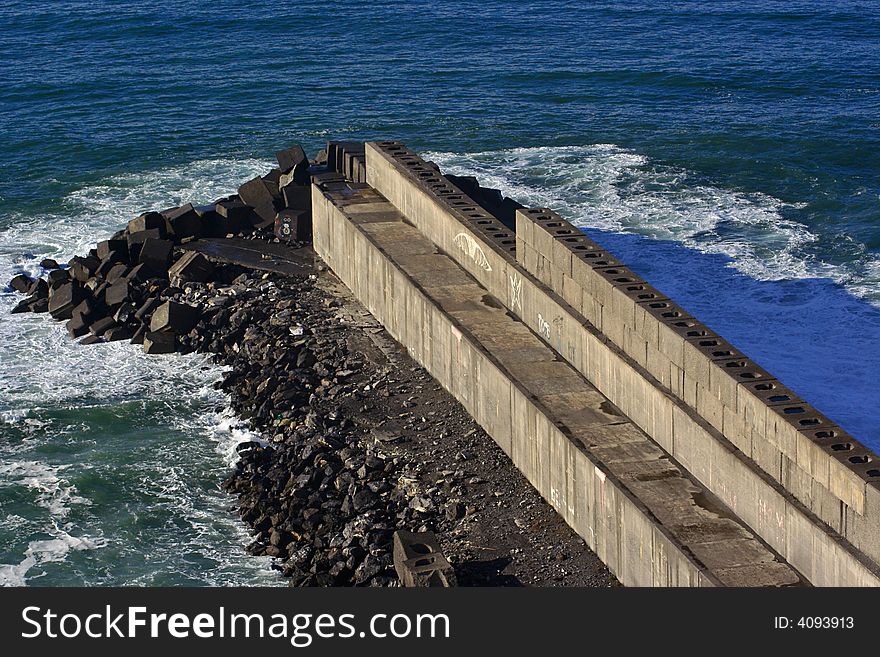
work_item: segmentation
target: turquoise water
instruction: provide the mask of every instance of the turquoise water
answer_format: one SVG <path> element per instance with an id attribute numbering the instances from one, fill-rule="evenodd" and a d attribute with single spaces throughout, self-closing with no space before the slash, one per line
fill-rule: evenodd
<path id="1" fill-rule="evenodd" d="M 483 2 L 205 3 L 182 0 L 149 4 L 126 2 L 0 3 L 0 278 L 22 269 L 35 273 L 40 256 L 68 257 L 112 232 L 138 210 L 213 199 L 267 166 L 275 149 L 299 140 L 313 152 L 328 138 L 398 138 L 457 173 L 474 173 L 522 202 L 555 207 L 866 443 L 880 450 L 880 392 L 875 373 L 880 365 L 880 15 L 878 2 Z M 84 350 L 67 343 L 62 328 L 35 317 L 8 316 L 15 297 L 0 296 L 0 565 L 2 582 L 35 584 L 277 583 L 265 562 L 241 556 L 246 536 L 225 509 L 230 500 L 216 490 L 236 439 L 215 409 L 224 399 L 209 385 L 219 374 L 205 363 L 195 367 L 180 358 L 149 360 L 118 344 Z"/>

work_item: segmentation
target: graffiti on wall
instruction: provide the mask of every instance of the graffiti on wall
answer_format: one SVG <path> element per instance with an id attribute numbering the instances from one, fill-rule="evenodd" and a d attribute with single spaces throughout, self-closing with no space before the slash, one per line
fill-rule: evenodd
<path id="1" fill-rule="evenodd" d="M 473 260 L 478 267 L 488 272 L 493 271 L 483 250 L 473 237 L 463 232 L 456 235 L 453 239 L 454 243 Z"/>

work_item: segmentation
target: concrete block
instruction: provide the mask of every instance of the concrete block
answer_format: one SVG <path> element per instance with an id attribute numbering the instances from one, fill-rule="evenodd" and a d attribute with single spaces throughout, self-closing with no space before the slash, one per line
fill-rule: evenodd
<path id="1" fill-rule="evenodd" d="M 151 333 L 168 332 L 178 335 L 182 335 L 190 332 L 198 322 L 201 312 L 199 308 L 172 301 L 167 301 L 154 310 L 151 318 L 150 329 Z"/>
<path id="2" fill-rule="evenodd" d="M 201 221 L 201 237 L 212 238 L 223 238 L 230 234 L 235 232 L 235 230 L 230 230 L 230 224 L 228 219 L 222 216 L 216 211 L 215 206 L 203 206 L 195 208 L 198 215 Z"/>
<path id="3" fill-rule="evenodd" d="M 456 585 L 455 573 L 452 567 L 443 555 L 433 532 L 425 532 L 415 533 L 404 530 L 397 530 L 393 536 L 393 558 L 395 569 L 404 587 L 450 587 Z"/>
<path id="4" fill-rule="evenodd" d="M 783 454 L 781 449 L 773 442 L 758 434 L 753 434 L 751 458 L 759 467 L 780 482 L 782 478 L 782 460 Z"/>
<path id="5" fill-rule="evenodd" d="M 167 332 L 149 332 L 145 334 L 142 342 L 144 353 L 149 354 L 163 354 L 174 353 L 176 350 L 176 337 L 173 333 Z"/>
<path id="6" fill-rule="evenodd" d="M 156 230 L 160 233 L 159 237 L 165 237 L 164 233 L 166 228 L 165 218 L 160 212 L 146 212 L 138 216 L 128 222 L 128 229 L 129 233 L 136 233 L 151 230 Z"/>
<path id="7" fill-rule="evenodd" d="M 48 306 L 48 310 L 52 317 L 58 320 L 65 320 L 71 318 L 73 310 L 82 300 L 83 295 L 82 290 L 78 281 L 71 281 L 49 291 Z"/>
<path id="8" fill-rule="evenodd" d="M 132 330 L 126 326 L 120 326 L 118 325 L 106 330 L 102 336 L 105 341 L 109 342 L 123 340 L 129 340 L 132 338 L 133 334 Z"/>
<path id="9" fill-rule="evenodd" d="M 562 291 L 561 295 L 565 301 L 577 311 L 581 312 L 583 304 L 583 288 L 578 284 L 569 276 L 563 274 L 562 281 Z"/>
<path id="10" fill-rule="evenodd" d="M 299 167 L 307 172 L 309 164 L 307 155 L 301 145 L 297 144 L 289 148 L 276 152 L 275 156 L 278 163 L 280 171 L 284 173 L 290 172 L 296 168 Z"/>
<path id="11" fill-rule="evenodd" d="M 723 426 L 721 430 L 724 436 L 729 440 L 746 456 L 751 457 L 752 451 L 752 440 L 753 430 L 752 426 L 745 421 L 742 416 L 735 411 L 725 406 L 723 408 Z"/>
<path id="12" fill-rule="evenodd" d="M 259 222 L 260 218 L 254 216 L 254 212 L 252 208 L 241 200 L 239 198 L 218 202 L 215 206 L 216 212 L 227 220 L 227 228 L 230 233 L 238 233 L 244 231 L 250 231 L 253 225 Z"/>
<path id="13" fill-rule="evenodd" d="M 737 403 L 736 408 L 737 414 L 741 416 L 745 422 L 755 429 L 759 434 L 764 435 L 766 431 L 767 405 L 801 401 L 777 380 L 758 381 L 741 383 L 737 388 Z"/>
<path id="14" fill-rule="evenodd" d="M 214 273 L 214 267 L 210 261 L 202 254 L 194 251 L 188 251 L 183 255 L 169 268 L 168 273 L 169 279 L 173 281 L 204 282 L 210 281 L 213 277 Z"/>
<path id="15" fill-rule="evenodd" d="M 312 229 L 312 221 L 311 210 L 296 210 L 286 209 L 279 212 L 276 218 L 275 223 L 274 231 L 277 238 L 283 241 L 303 241 L 307 240 L 311 237 Z"/>
<path id="16" fill-rule="evenodd" d="M 202 221 L 191 203 L 176 208 L 167 210 L 162 213 L 165 218 L 166 224 L 166 229 L 169 235 L 173 235 L 175 240 L 179 241 L 184 239 L 197 237 L 201 234 L 202 228 Z"/>
<path id="17" fill-rule="evenodd" d="M 299 210 L 311 210 L 311 187 L 307 185 L 290 184 L 281 188 L 282 198 L 286 209 Z"/>
<path id="18" fill-rule="evenodd" d="M 677 407 L 672 407 L 673 435 L 673 456 L 691 473 L 700 481 L 706 482 L 710 480 L 710 476 L 712 456 L 711 437 L 707 432 L 690 418 L 684 411 Z"/>
<path id="19" fill-rule="evenodd" d="M 118 263 L 111 268 L 106 274 L 105 279 L 108 284 L 114 283 L 120 279 L 126 277 L 129 271 L 129 268 L 126 264 Z"/>
<path id="20" fill-rule="evenodd" d="M 710 369 L 710 384 L 711 392 L 717 396 L 724 404 L 732 409 L 737 409 L 737 385 L 741 383 L 775 380 L 770 374 L 745 357 L 713 360 Z"/>
<path id="21" fill-rule="evenodd" d="M 75 314 L 66 322 L 66 328 L 71 338 L 78 338 L 88 333 L 89 331 L 88 325 L 82 315 Z"/>
<path id="22" fill-rule="evenodd" d="M 242 202 L 251 207 L 259 219 L 254 225 L 259 225 L 269 222 L 273 224 L 277 213 L 281 208 L 281 204 L 275 197 L 266 182 L 261 177 L 257 177 L 242 185 L 237 191 Z"/>
<path id="23" fill-rule="evenodd" d="M 98 336 L 102 336 L 110 329 L 117 325 L 115 321 L 112 317 L 105 317 L 96 321 L 89 326 L 89 329 L 92 334 Z"/>
<path id="24" fill-rule="evenodd" d="M 143 243 L 138 260 L 139 264 L 143 264 L 149 269 L 151 273 L 163 278 L 167 278 L 167 272 L 171 262 L 173 249 L 173 245 L 170 241 L 162 239 L 147 238 Z"/>
<path id="25" fill-rule="evenodd" d="M 122 239 L 103 240 L 97 244 L 97 256 L 103 262 L 111 261 L 120 262 L 128 262 L 128 248 L 127 241 Z"/>
<path id="26" fill-rule="evenodd" d="M 132 289 L 128 279 L 122 279 L 108 286 L 104 293 L 104 299 L 107 306 L 112 307 L 118 306 L 130 299 Z"/>
<path id="27" fill-rule="evenodd" d="M 100 262 L 96 257 L 89 256 L 85 257 L 75 256 L 69 262 L 69 270 L 73 278 L 79 282 L 84 283 L 95 274 Z"/>

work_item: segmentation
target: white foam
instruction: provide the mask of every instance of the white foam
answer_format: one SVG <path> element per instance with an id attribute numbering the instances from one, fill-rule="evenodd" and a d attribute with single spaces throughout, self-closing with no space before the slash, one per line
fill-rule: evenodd
<path id="1" fill-rule="evenodd" d="M 3 521 L 5 531 L 14 527 L 17 536 L 33 536 L 19 564 L 0 565 L 0 584 L 21 585 L 44 574 L 39 565 L 63 561 L 73 552 L 107 546 L 105 539 L 88 538 L 105 520 L 86 514 L 70 514 L 73 505 L 88 503 L 63 476 L 68 466 L 57 466 L 37 461 L 33 449 L 67 431 L 87 435 L 89 427 L 60 427 L 52 414 L 59 408 L 83 409 L 93 407 L 118 408 L 120 403 L 165 403 L 169 430 L 182 429 L 195 439 L 212 440 L 223 460 L 205 466 L 218 469 L 218 484 L 224 467 L 235 461 L 235 446 L 241 441 L 255 438 L 227 412 L 218 414 L 213 407 L 229 402 L 222 392 L 212 388 L 222 371 L 203 355 L 151 357 L 123 342 L 81 347 L 68 337 L 63 325 L 51 321 L 46 315 L 9 314 L 20 295 L 2 293 L 0 305 L 0 432 L 14 428 L 16 438 L 2 444 L 4 462 L 0 469 L 0 487 L 23 486 L 35 491 L 35 507 L 44 513 L 28 513 L 28 519 Z M 242 181 L 271 169 L 269 161 L 253 160 L 204 160 L 160 171 L 114 177 L 100 185 L 86 187 L 67 196 L 57 211 L 36 216 L 6 215 L 0 235 L 0 278 L 5 283 L 17 270 L 40 275 L 39 260 L 47 256 L 63 262 L 74 255 L 86 253 L 100 239 L 108 237 L 138 213 L 188 203 L 201 204 L 233 192 Z M 171 514 L 177 524 L 155 540 L 167 542 L 168 549 L 149 558 L 162 570 L 123 580 L 108 580 L 120 584 L 150 584 L 164 572 L 177 573 L 182 559 L 207 560 L 216 565 L 198 574 L 202 584 L 278 583 L 277 574 L 268 569 L 268 560 L 247 558 L 242 551 L 229 548 L 229 536 L 243 546 L 249 539 L 245 526 L 233 515 L 222 512 L 232 500 L 218 489 L 204 492 L 193 486 L 193 478 L 210 471 L 191 472 L 185 458 L 162 462 L 159 454 L 145 463 L 142 489 L 159 496 L 159 507 Z M 120 555 L 133 555 L 140 549 L 135 536 L 124 543 L 114 535 L 114 544 Z"/>
<path id="2" fill-rule="evenodd" d="M 71 551 L 80 551 L 96 549 L 106 546 L 106 541 L 102 538 L 80 537 L 72 536 L 62 529 L 55 528 L 51 529 L 52 538 L 31 541 L 26 549 L 24 558 L 19 564 L 8 564 L 0 565 L 0 586 L 26 586 L 28 581 L 27 575 L 34 567 L 53 562 L 63 562 Z"/>
<path id="3" fill-rule="evenodd" d="M 850 237 L 844 252 L 821 254 L 816 247 L 820 241 L 827 242 L 832 236 L 820 236 L 801 223 L 786 217 L 788 210 L 803 207 L 762 194 L 733 191 L 701 183 L 692 172 L 654 163 L 634 151 L 609 144 L 586 146 L 526 148 L 461 154 L 436 152 L 424 154 L 451 174 L 476 175 L 484 185 L 499 188 L 504 194 L 532 207 L 551 207 L 580 227 L 640 235 L 661 240 L 672 240 L 703 253 L 724 255 L 730 259 L 729 266 L 757 280 L 827 278 L 845 287 L 853 293 L 880 306 L 880 261 Z M 847 242 L 847 238 L 835 234 L 836 241 Z"/>
<path id="4" fill-rule="evenodd" d="M 820 228 L 811 229 L 796 219 L 800 207 L 763 194 L 728 190 L 707 184 L 694 173 L 655 163 L 637 152 L 608 144 L 573 147 L 544 147 L 460 154 L 426 153 L 447 172 L 477 176 L 483 184 L 500 189 L 504 194 L 532 207 L 551 207 L 591 235 L 669 295 L 850 432 L 876 450 L 880 450 L 880 415 L 864 411 L 880 405 L 880 389 L 875 382 L 880 363 L 880 260 L 853 236 Z"/>
<path id="5" fill-rule="evenodd" d="M 62 518 L 68 515 L 70 511 L 70 505 L 79 504 L 89 504 L 88 500 L 81 497 L 77 493 L 76 487 L 67 482 L 60 474 L 70 466 L 58 465 L 50 465 L 46 463 L 35 461 L 13 461 L 0 464 L 0 488 L 18 485 L 37 491 L 36 503 L 49 511 L 50 516 Z"/>

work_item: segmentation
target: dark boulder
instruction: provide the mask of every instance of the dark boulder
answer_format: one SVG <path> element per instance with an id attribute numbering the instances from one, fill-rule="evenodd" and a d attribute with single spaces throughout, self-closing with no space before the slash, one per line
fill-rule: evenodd
<path id="1" fill-rule="evenodd" d="M 281 203 L 273 194 L 269 186 L 260 176 L 247 182 L 239 188 L 238 192 L 240 197 L 243 202 L 252 208 L 258 217 L 257 221 L 254 225 L 264 224 L 266 222 L 273 222 L 277 213 L 281 208 Z"/>
<path id="2" fill-rule="evenodd" d="M 70 281 L 50 291 L 48 302 L 48 310 L 53 317 L 58 320 L 71 319 L 73 308 L 79 304 L 82 300 L 82 291 L 78 282 L 74 281 Z"/>
<path id="3" fill-rule="evenodd" d="M 166 228 L 169 234 L 174 236 L 175 240 L 179 241 L 188 238 L 198 237 L 201 233 L 202 225 L 201 219 L 191 204 L 187 204 L 180 207 L 167 210 L 162 213 L 166 221 Z"/>
<path id="4" fill-rule="evenodd" d="M 132 234 L 147 231 L 155 230 L 160 233 L 159 237 L 165 237 L 166 223 L 165 218 L 160 212 L 146 212 L 128 222 L 128 231 Z"/>
<path id="5" fill-rule="evenodd" d="M 163 239 L 147 238 L 143 243 L 139 256 L 139 263 L 145 265 L 152 273 L 164 278 L 167 277 L 167 270 L 171 263 L 173 249 L 173 245 L 170 241 Z"/>
<path id="6" fill-rule="evenodd" d="M 23 294 L 27 294 L 34 283 L 34 279 L 23 273 L 20 273 L 12 278 L 9 284 L 11 288 Z"/>
<path id="7" fill-rule="evenodd" d="M 161 354 L 174 353 L 176 350 L 176 339 L 174 333 L 162 332 L 149 332 L 144 335 L 142 344 L 145 354 Z"/>
<path id="8" fill-rule="evenodd" d="M 188 333 L 194 328 L 200 317 L 200 309 L 189 305 L 171 301 L 167 301 L 155 309 L 151 317 L 150 328 L 151 332 L 168 332 L 178 335 L 182 335 Z"/>
<path id="9" fill-rule="evenodd" d="M 169 269 L 168 274 L 170 281 L 206 282 L 212 279 L 214 272 L 214 267 L 208 259 L 198 252 L 190 251 L 181 256 Z"/>

